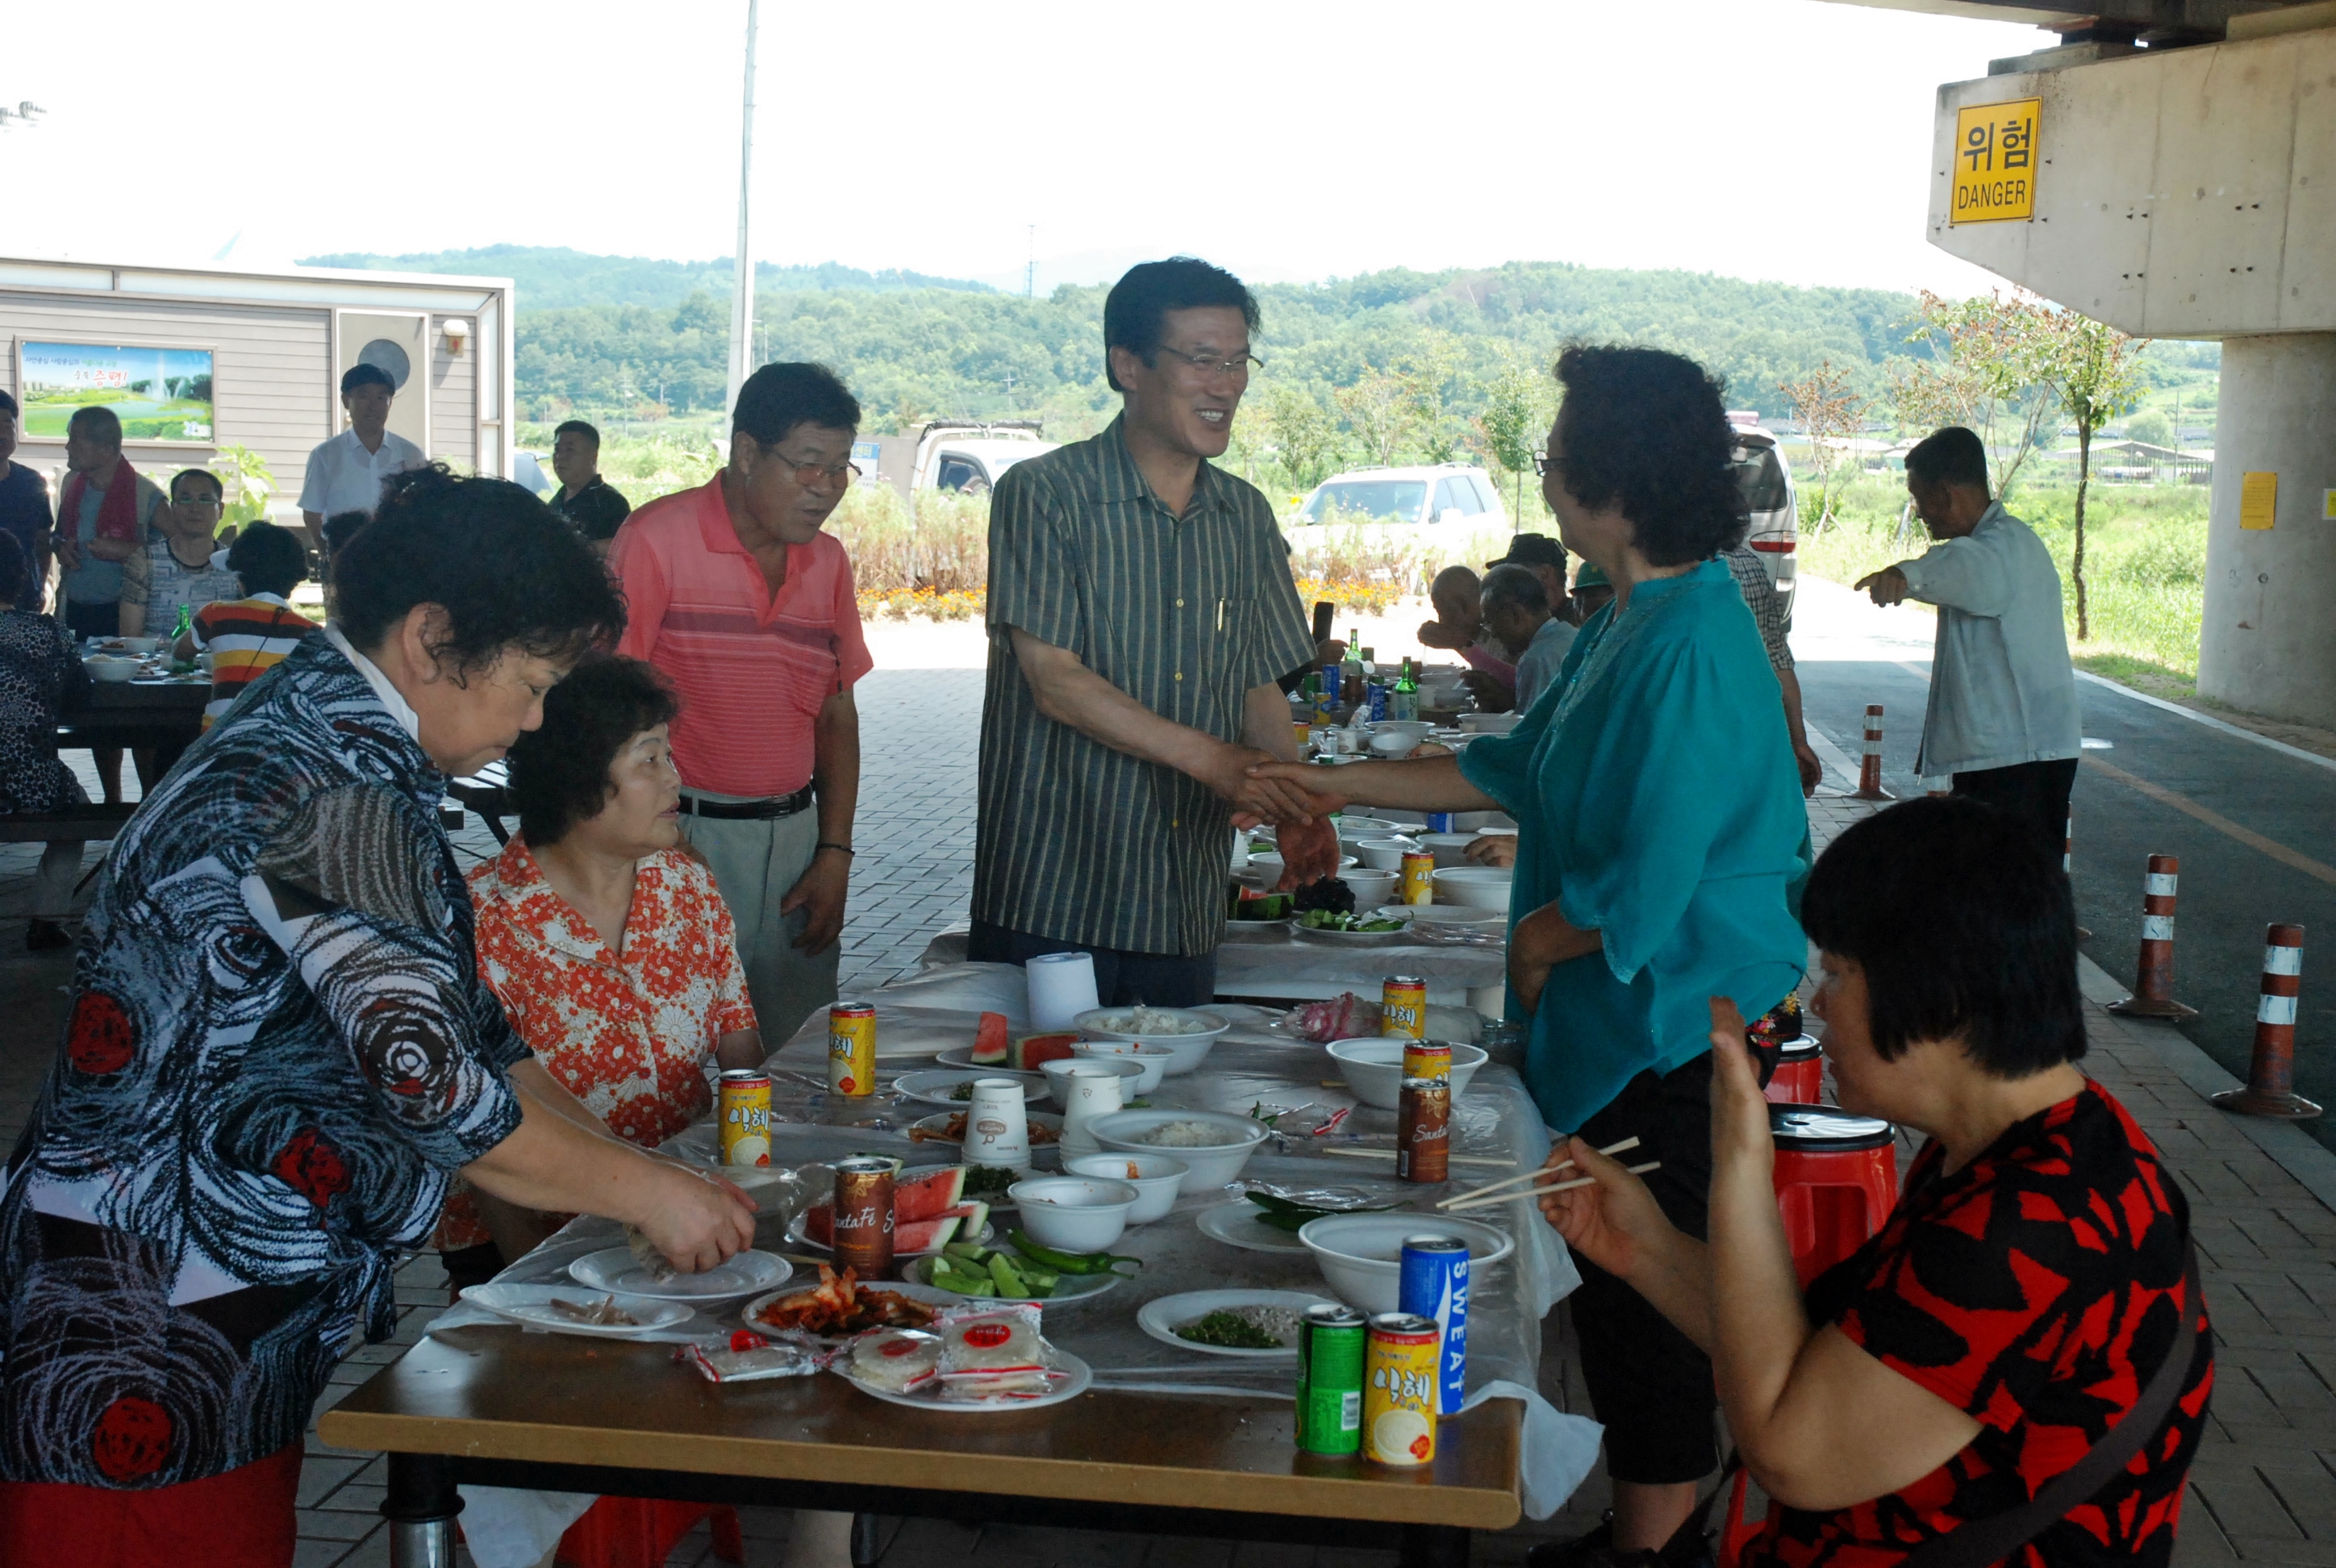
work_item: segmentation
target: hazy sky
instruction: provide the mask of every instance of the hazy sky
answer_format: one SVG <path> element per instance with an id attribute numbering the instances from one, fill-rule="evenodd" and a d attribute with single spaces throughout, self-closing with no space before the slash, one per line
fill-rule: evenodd
<path id="1" fill-rule="evenodd" d="M 1934 88 L 2056 40 L 2035 30 L 1800 0 L 1675 0 L 1660 7 L 1549 0 L 1458 0 L 1446 4 L 1252 0 L 1228 13 L 1095 0 L 809 5 L 766 0 L 762 12 L 755 176 L 757 257 L 1018 280 L 1034 223 L 1041 287 L 1106 277 L 1140 257 L 1192 251 L 1263 281 L 1538 259 L 1708 270 L 1757 278 L 1967 292 L 1992 279 L 1923 243 L 1925 179 Z M 37 129 L 0 131 L 0 252 L 122 261 L 208 258 L 268 266 L 322 250 L 401 252 L 512 242 L 680 258 L 726 255 L 734 241 L 745 0 L 401 2 L 393 5 L 111 0 L 104 6 L 15 5 L 0 44 L 0 103 L 33 99 L 49 112 Z"/>

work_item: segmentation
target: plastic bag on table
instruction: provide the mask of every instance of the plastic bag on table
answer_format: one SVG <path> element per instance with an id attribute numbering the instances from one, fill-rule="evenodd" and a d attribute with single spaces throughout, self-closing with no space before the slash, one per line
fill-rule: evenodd
<path id="1" fill-rule="evenodd" d="M 1041 1310 L 1036 1303 L 1019 1303 L 1006 1307 L 946 1311 L 936 1318 L 934 1330 L 940 1340 L 938 1398 L 946 1403 L 968 1404 L 1009 1403 L 1045 1396 L 1071 1375 L 1062 1357 L 1041 1333 Z"/>
<path id="2" fill-rule="evenodd" d="M 741 1329 L 733 1333 L 727 1349 L 711 1350 L 695 1343 L 677 1347 L 674 1359 L 692 1367 L 709 1381 L 721 1384 L 807 1376 L 816 1373 L 825 1365 L 825 1358 L 806 1345 L 775 1342 L 750 1330 Z"/>
<path id="3" fill-rule="evenodd" d="M 1374 1195 L 1350 1186 L 1298 1186 L 1251 1179 L 1241 1183 L 1244 1193 L 1256 1207 L 1258 1222 L 1293 1233 L 1307 1221 L 1334 1214 L 1383 1212 L 1399 1207 L 1397 1202 L 1374 1202 Z"/>

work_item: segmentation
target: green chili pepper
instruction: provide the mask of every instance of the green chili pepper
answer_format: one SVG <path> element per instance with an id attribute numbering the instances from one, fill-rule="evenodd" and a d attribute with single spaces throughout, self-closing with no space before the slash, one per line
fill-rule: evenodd
<path id="1" fill-rule="evenodd" d="M 1015 1251 L 1050 1270 L 1062 1274 L 1091 1275 L 1114 1271 L 1114 1264 L 1123 1261 L 1142 1265 L 1139 1258 L 1105 1253 L 1085 1254 L 1065 1252 L 1042 1246 L 1017 1228 L 1008 1232 L 1009 1242 Z"/>

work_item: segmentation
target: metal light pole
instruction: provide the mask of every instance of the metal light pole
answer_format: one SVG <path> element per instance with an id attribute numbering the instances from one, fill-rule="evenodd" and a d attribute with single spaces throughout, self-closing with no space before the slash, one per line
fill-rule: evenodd
<path id="1" fill-rule="evenodd" d="M 747 0 L 737 236 L 734 265 L 735 275 L 729 349 L 725 416 L 735 408 L 741 387 L 751 371 L 754 293 L 754 268 L 750 224 L 751 163 L 753 149 L 758 0 Z"/>

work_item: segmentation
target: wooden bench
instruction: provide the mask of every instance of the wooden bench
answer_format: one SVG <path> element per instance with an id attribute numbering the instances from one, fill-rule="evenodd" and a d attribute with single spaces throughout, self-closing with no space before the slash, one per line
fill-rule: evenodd
<path id="1" fill-rule="evenodd" d="M 51 813 L 0 813 L 0 842 L 111 841 L 127 823 L 137 807 L 131 803 L 103 804 L 83 804 Z"/>

